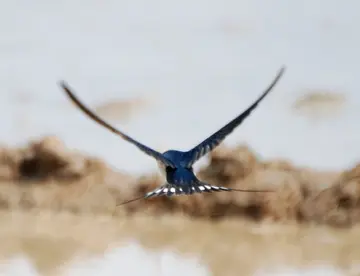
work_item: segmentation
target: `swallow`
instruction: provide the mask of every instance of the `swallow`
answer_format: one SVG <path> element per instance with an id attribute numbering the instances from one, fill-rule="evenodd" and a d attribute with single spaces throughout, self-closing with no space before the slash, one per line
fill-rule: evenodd
<path id="1" fill-rule="evenodd" d="M 281 78 L 285 70 L 285 66 L 281 67 L 273 81 L 259 97 L 244 111 L 220 129 L 191 149 L 187 151 L 169 150 L 161 153 L 145 145 L 107 123 L 81 102 L 66 82 L 61 80 L 59 84 L 71 101 L 85 114 L 97 123 L 119 136 L 136 147 L 144 153 L 156 160 L 160 169 L 166 180 L 165 184 L 151 191 L 140 197 L 126 201 L 116 206 L 118 206 L 142 199 L 147 199 L 153 197 L 164 196 L 189 195 L 197 193 L 206 193 L 226 191 L 253 192 L 272 192 L 264 190 L 253 190 L 237 189 L 219 186 L 211 185 L 200 180 L 196 176 L 193 169 L 193 164 L 205 155 L 213 150 L 231 133 L 255 110 L 258 105 L 270 92 Z"/>

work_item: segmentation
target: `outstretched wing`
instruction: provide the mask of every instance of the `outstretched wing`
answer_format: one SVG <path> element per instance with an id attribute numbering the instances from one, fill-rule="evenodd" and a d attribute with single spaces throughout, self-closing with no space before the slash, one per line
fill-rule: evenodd
<path id="1" fill-rule="evenodd" d="M 279 80 L 285 71 L 284 65 L 279 71 L 276 77 L 273 81 L 257 100 L 249 107 L 242 113 L 222 128 L 213 134 L 205 140 L 192 149 L 186 153 L 186 158 L 185 162 L 187 167 L 190 167 L 198 160 L 203 156 L 211 151 L 216 147 L 238 126 L 242 123 L 244 119 L 246 119 L 257 106 L 267 95 L 273 88 Z"/>
<path id="2" fill-rule="evenodd" d="M 63 89 L 74 104 L 80 109 L 88 116 L 96 122 L 114 133 L 118 135 L 127 141 L 131 143 L 148 155 L 163 163 L 164 165 L 169 166 L 175 168 L 174 164 L 160 153 L 150 148 L 135 140 L 129 136 L 122 132 L 116 129 L 107 123 L 99 117 L 92 111 L 83 104 L 75 95 L 70 89 L 68 85 L 62 80 L 59 84 Z"/>

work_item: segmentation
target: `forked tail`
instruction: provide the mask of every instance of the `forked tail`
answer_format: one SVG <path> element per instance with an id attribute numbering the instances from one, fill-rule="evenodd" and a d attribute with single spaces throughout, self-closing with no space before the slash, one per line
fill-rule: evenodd
<path id="1" fill-rule="evenodd" d="M 143 196 L 138 197 L 121 203 L 116 205 L 119 206 L 124 205 L 138 200 L 161 196 L 165 196 L 169 197 L 177 195 L 189 195 L 197 193 L 206 193 L 226 191 L 231 192 L 231 191 L 244 192 L 275 192 L 271 190 L 258 190 L 238 189 L 212 185 L 202 182 L 197 182 L 199 183 L 189 185 L 186 189 L 181 187 L 175 186 L 170 184 L 166 184 L 152 191 L 147 193 Z"/>

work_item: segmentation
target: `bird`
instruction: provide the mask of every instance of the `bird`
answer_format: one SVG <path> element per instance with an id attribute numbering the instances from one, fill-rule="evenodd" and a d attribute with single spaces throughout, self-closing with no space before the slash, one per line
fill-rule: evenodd
<path id="1" fill-rule="evenodd" d="M 188 151 L 170 150 L 161 153 L 149 147 L 116 128 L 112 126 L 97 115 L 81 102 L 67 83 L 63 80 L 59 81 L 59 85 L 71 101 L 86 115 L 94 121 L 122 138 L 126 141 L 132 144 L 144 153 L 156 160 L 160 169 L 161 173 L 165 176 L 166 182 L 162 185 L 140 197 L 125 201 L 116 205 L 118 206 L 142 199 L 146 199 L 154 197 L 165 196 L 169 197 L 183 195 L 189 195 L 199 193 L 206 193 L 226 191 L 230 192 L 234 191 L 243 192 L 272 192 L 268 190 L 235 189 L 227 187 L 211 185 L 198 179 L 193 170 L 193 166 L 198 160 L 221 144 L 226 137 L 236 129 L 256 108 L 261 101 L 265 98 L 278 82 L 282 76 L 286 68 L 285 66 L 282 66 L 270 85 L 265 90 L 248 108 L 224 126 L 197 145 Z"/>

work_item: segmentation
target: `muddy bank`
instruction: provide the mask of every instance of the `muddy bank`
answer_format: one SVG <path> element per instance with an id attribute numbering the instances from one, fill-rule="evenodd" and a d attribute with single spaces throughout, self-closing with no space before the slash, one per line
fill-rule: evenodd
<path id="1" fill-rule="evenodd" d="M 212 184 L 245 189 L 272 189 L 275 193 L 254 193 L 226 192 L 169 198 L 165 197 L 139 201 L 117 208 L 116 204 L 133 197 L 137 197 L 163 183 L 162 178 L 156 173 L 149 176 L 131 176 L 109 167 L 106 163 L 94 157 L 90 157 L 69 149 L 55 137 L 46 137 L 41 140 L 31 142 L 23 148 L 15 148 L 1 147 L 0 152 L 0 208 L 5 210 L 26 209 L 47 209 L 57 211 L 65 210 L 77 213 L 110 213 L 114 215 L 130 215 L 136 212 L 154 215 L 161 215 L 171 213 L 178 213 L 185 216 L 209 219 L 219 219 L 227 217 L 238 217 L 257 220 L 305 222 L 327 224 L 334 226 L 349 226 L 360 222 L 360 164 L 343 172 L 327 172 L 297 167 L 287 160 L 261 160 L 252 149 L 244 145 L 233 148 L 220 147 L 211 154 L 209 165 L 200 169 L 199 176 L 202 180 Z"/>

